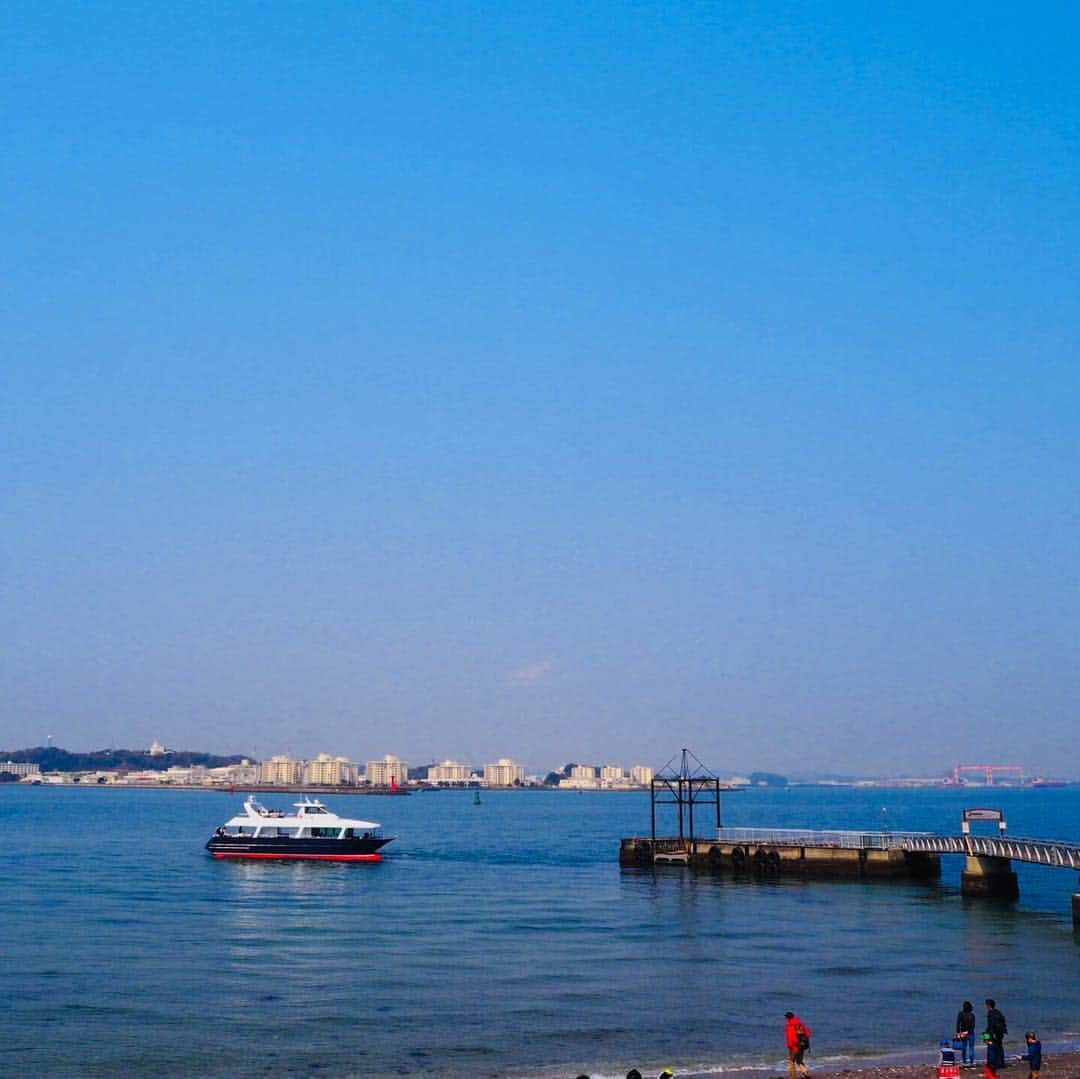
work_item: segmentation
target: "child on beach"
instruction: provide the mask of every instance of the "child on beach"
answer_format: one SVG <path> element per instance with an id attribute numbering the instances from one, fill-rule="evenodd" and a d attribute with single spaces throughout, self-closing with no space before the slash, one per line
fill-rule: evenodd
<path id="1" fill-rule="evenodd" d="M 1042 1061 L 1042 1049 L 1040 1040 L 1034 1031 L 1026 1031 L 1025 1038 L 1027 1053 L 1018 1058 L 1029 1062 L 1029 1079 L 1038 1079 Z"/>

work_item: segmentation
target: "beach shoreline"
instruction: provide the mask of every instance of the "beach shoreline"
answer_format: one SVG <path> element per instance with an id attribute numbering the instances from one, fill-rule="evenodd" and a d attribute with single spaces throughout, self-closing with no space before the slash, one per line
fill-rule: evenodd
<path id="1" fill-rule="evenodd" d="M 937 1079 L 938 1062 L 934 1060 L 918 1063 L 891 1063 L 878 1061 L 862 1063 L 823 1064 L 810 1072 L 832 1077 L 849 1075 L 855 1079 Z M 1049 1073 L 1056 1079 L 1080 1079 L 1080 1051 L 1074 1050 L 1055 1052 L 1046 1050 L 1040 1075 Z M 1026 1079 L 1030 1072 L 1026 1062 L 1008 1061 L 1006 1066 L 997 1073 L 1005 1079 Z M 975 1066 L 961 1068 L 961 1079 L 966 1076 L 983 1079 L 985 1066 L 980 1062 Z M 781 1075 L 786 1077 L 788 1073 L 785 1068 Z"/>
<path id="2" fill-rule="evenodd" d="M 811 1076 L 850 1079 L 937 1079 L 938 1060 L 936 1055 L 921 1051 L 899 1055 L 825 1061 L 811 1065 Z M 675 1079 L 710 1079 L 721 1074 L 727 1079 L 790 1079 L 786 1062 L 761 1063 L 741 1062 L 737 1064 L 704 1068 L 674 1069 Z M 1070 1048 L 1064 1049 L 1045 1049 L 1040 1079 L 1080 1079 L 1080 1049 Z M 1026 1062 L 1008 1060 L 1005 1067 L 999 1070 L 1000 1079 L 1027 1079 L 1029 1072 Z M 590 1079 L 622 1079 L 633 1065 L 629 1064 L 624 1071 L 568 1072 L 569 1079 L 576 1079 L 580 1075 L 588 1075 Z M 961 1068 L 961 1079 L 984 1079 L 984 1066 L 981 1061 L 975 1066 Z M 652 1079 L 660 1073 L 662 1066 L 654 1068 L 636 1065 L 644 1079 Z"/>

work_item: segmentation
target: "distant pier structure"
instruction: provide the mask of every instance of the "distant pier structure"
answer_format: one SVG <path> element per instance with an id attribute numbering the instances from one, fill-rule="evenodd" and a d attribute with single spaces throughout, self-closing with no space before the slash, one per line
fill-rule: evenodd
<path id="1" fill-rule="evenodd" d="M 762 877 L 788 875 L 817 878 L 908 880 L 940 878 L 942 855 L 963 855 L 966 861 L 960 877 L 963 896 L 1017 899 L 1020 890 L 1012 862 L 1019 861 L 1080 871 L 1080 843 L 1009 837 L 1003 812 L 999 809 L 975 808 L 964 810 L 960 835 L 881 831 L 827 831 L 804 829 L 727 828 L 723 826 L 720 794 L 726 787 L 685 748 L 677 766 L 672 761 L 654 777 L 650 793 L 651 834 L 621 839 L 619 859 L 623 867 L 683 866 L 718 873 L 747 874 Z M 667 807 L 674 807 L 673 834 L 658 835 L 658 812 L 670 820 L 672 814 Z M 996 823 L 996 835 L 975 835 L 971 826 L 978 821 Z M 1080 928 L 1080 889 L 1072 897 L 1072 921 Z"/>

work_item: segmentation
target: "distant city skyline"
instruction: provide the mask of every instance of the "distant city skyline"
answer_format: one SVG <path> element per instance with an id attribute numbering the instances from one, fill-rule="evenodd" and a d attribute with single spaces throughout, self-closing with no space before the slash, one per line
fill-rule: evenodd
<path id="1" fill-rule="evenodd" d="M 709 762 L 696 760 L 693 767 L 711 772 L 723 781 L 730 782 L 755 776 L 780 774 L 797 780 L 806 779 L 872 780 L 913 779 L 994 786 L 1050 778 L 1077 781 L 1080 776 L 1065 772 L 1051 762 L 1029 767 L 1005 761 L 955 762 L 939 769 L 929 768 L 920 772 L 880 771 L 846 771 L 842 769 L 795 770 L 790 773 L 767 766 L 713 767 Z M 565 769 L 594 769 L 600 777 L 609 769 L 619 769 L 631 777 L 643 773 L 674 773 L 679 769 L 679 754 L 661 762 L 638 761 L 628 765 L 621 753 L 615 752 L 600 758 L 586 759 L 556 758 L 545 765 L 524 764 L 512 756 L 471 760 L 443 756 L 430 759 L 411 759 L 400 754 L 388 753 L 376 759 L 379 764 L 393 762 L 408 771 L 435 767 L 438 772 L 456 770 L 458 780 L 467 772 L 481 774 L 493 767 L 513 765 L 529 776 L 540 776 Z M 295 765 L 347 763 L 359 766 L 362 777 L 371 764 L 371 755 L 331 752 L 324 749 L 310 754 L 273 753 L 261 756 L 253 752 L 223 751 L 219 756 L 244 757 L 256 765 L 281 761 Z M 83 748 L 55 747 L 66 752 L 84 753 L 118 751 L 142 752 L 151 757 L 163 757 L 207 752 L 196 747 L 168 747 L 155 739 L 145 751 L 132 746 Z M 20 752 L 37 747 L 0 747 L 0 762 L 5 752 Z M 303 772 L 296 772 L 288 782 L 301 782 Z"/>
<path id="2" fill-rule="evenodd" d="M 1080 87 L 1074 55 L 1080 9 L 635 4 L 106 6 L 60 2 L 9 6 L 0 43 L 3 113 L 0 458 L 5 526 L 0 531 L 0 732 L 8 746 L 172 743 L 225 753 L 396 752 L 409 759 L 602 760 L 609 751 L 656 766 L 687 745 L 715 770 L 922 775 L 985 758 L 1079 776 L 1080 624 Z"/>

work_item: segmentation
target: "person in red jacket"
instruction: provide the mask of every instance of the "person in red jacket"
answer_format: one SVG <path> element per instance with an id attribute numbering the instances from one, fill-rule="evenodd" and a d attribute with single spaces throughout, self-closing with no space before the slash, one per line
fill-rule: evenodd
<path id="1" fill-rule="evenodd" d="M 809 1076 L 809 1070 L 804 1059 L 805 1052 L 809 1049 L 810 1041 L 810 1030 L 793 1012 L 789 1011 L 784 1014 L 787 1021 L 785 1035 L 789 1056 L 790 1079 L 797 1079 L 797 1068 L 801 1073 L 803 1077 Z"/>

